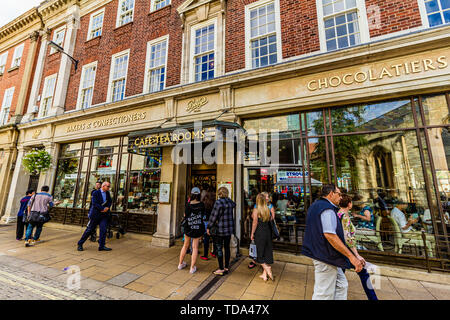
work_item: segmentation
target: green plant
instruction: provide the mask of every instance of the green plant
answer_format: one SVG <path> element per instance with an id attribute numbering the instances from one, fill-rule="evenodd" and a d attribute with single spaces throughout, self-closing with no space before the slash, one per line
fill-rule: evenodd
<path id="1" fill-rule="evenodd" d="M 22 161 L 22 164 L 25 170 L 31 174 L 34 175 L 45 172 L 50 168 L 52 160 L 51 156 L 48 152 L 43 149 L 33 149 L 25 155 Z"/>

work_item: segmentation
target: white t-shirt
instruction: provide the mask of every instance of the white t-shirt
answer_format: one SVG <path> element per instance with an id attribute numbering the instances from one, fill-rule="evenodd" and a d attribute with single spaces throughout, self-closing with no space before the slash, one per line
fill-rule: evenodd
<path id="1" fill-rule="evenodd" d="M 402 229 L 406 226 L 407 223 L 407 220 L 405 214 L 400 210 L 396 207 L 394 207 L 391 212 L 391 214 L 392 218 L 396 221 L 400 228 L 403 233 L 412 231 L 413 229 L 410 225 L 406 230 Z"/>

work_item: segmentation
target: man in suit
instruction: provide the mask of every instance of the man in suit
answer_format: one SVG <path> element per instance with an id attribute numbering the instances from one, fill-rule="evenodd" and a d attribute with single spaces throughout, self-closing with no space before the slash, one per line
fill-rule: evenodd
<path id="1" fill-rule="evenodd" d="M 100 226 L 99 251 L 111 251 L 112 249 L 105 247 L 105 243 L 106 237 L 107 227 L 109 220 L 109 212 L 112 202 L 109 190 L 110 186 L 110 182 L 103 182 L 101 189 L 94 191 L 92 195 L 91 204 L 89 215 L 90 219 L 90 222 L 87 228 L 78 243 L 78 251 L 83 251 L 83 245 L 84 243 L 92 233 L 96 228 L 98 224 Z"/>

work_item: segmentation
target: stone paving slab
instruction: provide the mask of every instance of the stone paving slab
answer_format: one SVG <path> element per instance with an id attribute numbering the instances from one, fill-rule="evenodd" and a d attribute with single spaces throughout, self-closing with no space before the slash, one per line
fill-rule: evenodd
<path id="1" fill-rule="evenodd" d="M 123 287 L 127 285 L 140 277 L 140 275 L 125 272 L 121 274 L 108 280 L 107 283 L 115 285 L 121 287 Z"/>
<path id="2" fill-rule="evenodd" d="M 44 227 L 42 235 L 43 241 L 32 248 L 25 248 L 23 242 L 15 240 L 15 224 L 0 229 L 0 299 L 39 299 L 90 299 L 153 300 L 157 299 L 180 300 L 192 298 L 210 281 L 215 278 L 212 272 L 218 267 L 215 259 L 197 261 L 198 271 L 193 275 L 189 273 L 189 268 L 177 270 L 179 253 L 181 248 L 180 244 L 167 248 L 153 247 L 150 242 L 124 237 L 120 239 L 106 239 L 113 252 L 98 252 L 96 243 L 86 242 L 85 251 L 79 253 L 76 249 L 76 243 L 83 232 Z M 309 300 L 312 296 L 314 284 L 314 269 L 311 265 L 277 261 L 273 265 L 274 281 L 265 282 L 259 278 L 261 268 L 248 269 L 249 258 L 244 258 L 232 268 L 232 272 L 226 276 L 205 295 L 205 299 L 236 300 Z M 381 275 L 378 280 L 380 288 L 375 290 L 380 300 L 450 300 L 450 285 L 445 281 L 437 283 L 438 274 L 429 277 L 420 271 L 416 280 L 400 278 L 402 271 L 393 268 L 392 276 Z M 366 300 L 358 275 L 353 272 L 346 273 L 349 283 L 348 300 Z M 79 266 L 81 273 L 81 286 L 79 290 L 67 290 L 68 274 L 63 270 L 70 265 Z M 409 279 L 416 273 L 411 269 L 408 274 Z M 185 261 L 190 265 L 190 255 L 186 255 Z M 19 277 L 20 281 L 15 281 L 10 275 Z"/>

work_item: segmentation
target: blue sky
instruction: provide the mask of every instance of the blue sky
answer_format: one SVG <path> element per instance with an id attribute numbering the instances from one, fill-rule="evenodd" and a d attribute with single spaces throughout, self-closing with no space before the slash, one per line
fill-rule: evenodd
<path id="1" fill-rule="evenodd" d="M 22 0 L 18 1 L 2 0 L 0 14 L 0 27 L 8 23 L 27 11 L 34 7 L 38 6 L 38 5 L 45 0 Z"/>

